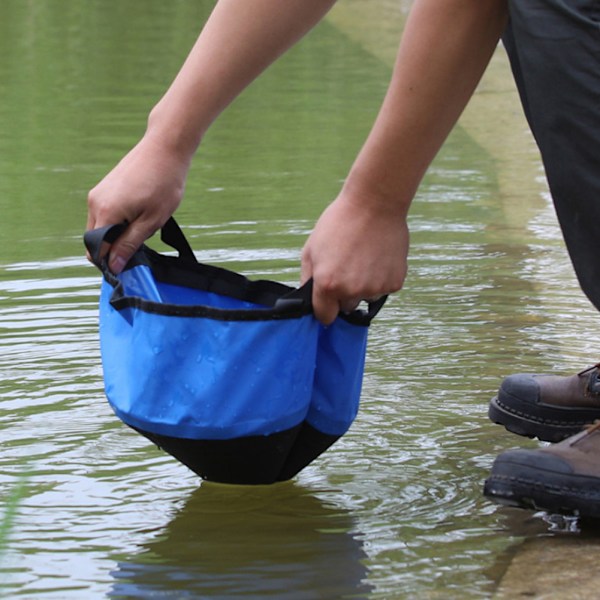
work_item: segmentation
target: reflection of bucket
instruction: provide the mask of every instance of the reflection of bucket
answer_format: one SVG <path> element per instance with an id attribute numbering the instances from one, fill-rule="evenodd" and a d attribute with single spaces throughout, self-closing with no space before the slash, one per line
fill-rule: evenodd
<path id="1" fill-rule="evenodd" d="M 137 554 L 121 559 L 112 574 L 114 581 L 108 597 L 147 598 L 229 598 L 238 597 L 291 599 L 320 598 L 366 598 L 372 587 L 364 582 L 369 572 L 363 563 L 368 558 L 355 534 L 356 524 L 350 514 L 343 509 L 324 503 L 307 490 L 288 482 L 266 487 L 233 486 L 205 483 L 190 496 L 186 503 L 164 530 L 156 532 Z"/>
<path id="2" fill-rule="evenodd" d="M 346 432 L 358 412 L 368 326 L 384 301 L 371 305 L 368 312 L 358 310 L 340 317 L 325 329 L 312 316 L 310 283 L 297 290 L 272 281 L 251 281 L 234 272 L 197 263 L 190 246 L 172 218 L 162 230 L 162 239 L 180 252 L 178 257 L 161 255 L 144 246 L 117 278 L 103 266 L 104 279 L 100 303 L 100 335 L 106 394 L 116 415 L 205 479 L 222 482 L 256 484 L 290 479 Z M 102 241 L 110 241 L 123 229 L 117 226 L 88 232 L 85 240 L 91 255 L 97 257 Z"/>

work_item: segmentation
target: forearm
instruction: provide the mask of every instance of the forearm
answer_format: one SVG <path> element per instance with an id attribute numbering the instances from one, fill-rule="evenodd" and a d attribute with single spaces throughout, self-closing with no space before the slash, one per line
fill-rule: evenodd
<path id="1" fill-rule="evenodd" d="M 361 202 L 382 204 L 384 208 L 405 213 L 426 170 L 455 124 L 477 85 L 491 57 L 507 21 L 506 0 L 416 0 L 406 25 L 390 85 L 378 117 L 368 138 L 352 168 L 345 185 L 347 196 Z"/>
<path id="2" fill-rule="evenodd" d="M 314 26 L 334 4 L 335 0 L 219 0 L 188 57 L 171 86 L 152 112 L 149 119 L 148 133 L 176 151 L 189 157 L 195 150 L 206 130 L 223 109 L 253 80 L 276 59 Z"/>

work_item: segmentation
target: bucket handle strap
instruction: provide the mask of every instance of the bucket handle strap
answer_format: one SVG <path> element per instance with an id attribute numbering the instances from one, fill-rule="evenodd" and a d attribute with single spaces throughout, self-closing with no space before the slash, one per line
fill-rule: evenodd
<path id="1" fill-rule="evenodd" d="M 349 313 L 338 313 L 341 318 L 351 323 L 358 325 L 369 325 L 382 308 L 388 299 L 387 294 L 373 301 L 367 301 L 367 309 L 358 308 Z M 310 306 L 312 302 L 313 279 L 311 278 L 303 285 L 277 301 L 276 307 L 282 307 L 288 303 L 301 301 Z"/>
<path id="2" fill-rule="evenodd" d="M 124 232 L 127 226 L 127 222 L 117 224 L 109 225 L 84 232 L 84 243 L 87 250 L 94 265 L 102 270 L 106 261 L 101 259 L 100 256 L 103 243 L 113 244 L 118 237 Z"/>
<path id="3" fill-rule="evenodd" d="M 84 237 L 84 242 L 94 264 L 100 268 L 105 274 L 109 273 L 105 260 L 100 260 L 100 254 L 103 243 L 112 244 L 127 228 L 129 222 L 125 221 L 121 223 L 110 225 L 85 232 Z M 161 230 L 161 240 L 166 244 L 176 250 L 181 258 L 197 262 L 193 250 L 181 229 L 173 217 L 170 217 Z M 340 313 L 341 317 L 351 323 L 362 325 L 368 325 L 379 312 L 387 300 L 387 296 L 383 296 L 376 300 L 367 303 L 367 309 L 358 309 L 348 313 Z M 275 306 L 283 309 L 285 304 L 302 302 L 310 306 L 311 304 L 313 282 L 311 278 L 304 285 L 281 298 Z"/>
<path id="4" fill-rule="evenodd" d="M 121 223 L 109 225 L 84 232 L 84 243 L 89 253 L 93 263 L 103 271 L 105 266 L 100 256 L 103 243 L 112 244 L 122 235 L 128 226 L 128 222 L 125 221 Z M 161 241 L 178 251 L 179 257 L 195 262 L 197 262 L 193 251 L 181 229 L 173 217 L 171 216 L 161 229 Z"/>
<path id="5" fill-rule="evenodd" d="M 173 217 L 170 217 L 161 229 L 161 240 L 166 244 L 178 251 L 179 257 L 182 258 L 188 259 L 194 262 L 197 262 L 192 248 L 180 227 Z"/>

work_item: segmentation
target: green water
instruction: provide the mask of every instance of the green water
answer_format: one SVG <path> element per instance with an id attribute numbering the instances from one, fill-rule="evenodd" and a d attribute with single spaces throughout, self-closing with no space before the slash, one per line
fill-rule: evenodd
<path id="1" fill-rule="evenodd" d="M 0 508 L 26 471 L 30 472 L 8 550 L 0 563 L 0 588 L 9 598 L 346 598 L 489 598 L 507 562 L 526 538 L 551 535 L 541 516 L 494 506 L 481 497 L 482 483 L 496 453 L 514 445 L 535 446 L 535 442 L 515 438 L 486 420 L 487 403 L 503 376 L 517 370 L 574 370 L 594 357 L 589 332 L 597 317 L 576 287 L 536 165 L 525 173 L 522 195 L 506 197 L 500 161 L 462 126 L 454 132 L 425 180 L 411 215 L 412 251 L 407 288 L 391 300 L 372 327 L 361 411 L 349 433 L 293 482 L 263 489 L 207 485 L 118 422 L 103 398 L 96 315 L 99 277 L 83 258 L 81 237 L 86 221 L 86 193 L 140 137 L 148 112 L 175 74 L 213 4 L 198 0 L 1 0 L 0 17 Z M 184 203 L 177 214 L 201 260 L 291 283 L 298 281 L 300 249 L 320 211 L 335 195 L 375 115 L 390 73 L 390 63 L 374 55 L 334 19 L 328 19 L 236 101 L 207 135 L 192 170 Z"/>

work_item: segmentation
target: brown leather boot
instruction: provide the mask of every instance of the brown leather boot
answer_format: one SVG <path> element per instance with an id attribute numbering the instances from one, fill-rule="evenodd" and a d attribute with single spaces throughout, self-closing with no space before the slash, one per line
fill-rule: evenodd
<path id="1" fill-rule="evenodd" d="M 543 441 L 557 442 L 580 431 L 586 425 L 600 418 L 600 363 L 573 376 L 564 377 L 552 375 L 518 374 L 507 377 L 502 383 L 497 396 L 491 400 L 489 408 L 489 418 L 514 433 L 529 437 L 536 437 Z"/>
<path id="2" fill-rule="evenodd" d="M 590 518 L 600 518 L 600 421 L 581 432 L 557 444 L 542 448 L 530 450 L 520 449 L 506 451 L 499 455 L 494 462 L 490 476 L 485 482 L 484 495 L 494 501 L 506 505 Z"/>

